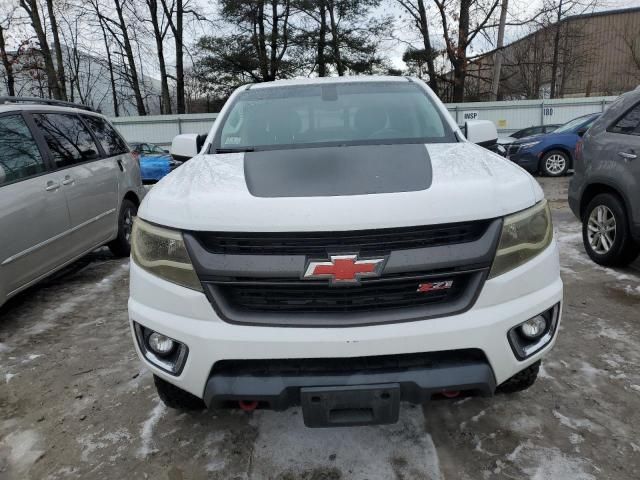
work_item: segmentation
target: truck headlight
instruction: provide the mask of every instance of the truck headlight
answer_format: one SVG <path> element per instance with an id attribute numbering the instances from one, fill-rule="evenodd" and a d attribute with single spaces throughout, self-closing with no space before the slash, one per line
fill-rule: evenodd
<path id="1" fill-rule="evenodd" d="M 541 253 L 551 242 L 553 235 L 551 215 L 547 201 L 543 200 L 529 209 L 505 217 L 499 245 L 489 278 L 495 277 L 511 270 L 523 264 Z"/>
<path id="2" fill-rule="evenodd" d="M 183 240 L 182 234 L 178 231 L 168 229 L 149 224 L 137 217 L 133 227 L 131 245 L 132 260 L 143 269 L 150 273 L 176 284 L 195 290 L 202 291 L 202 287 L 194 270 Z"/>

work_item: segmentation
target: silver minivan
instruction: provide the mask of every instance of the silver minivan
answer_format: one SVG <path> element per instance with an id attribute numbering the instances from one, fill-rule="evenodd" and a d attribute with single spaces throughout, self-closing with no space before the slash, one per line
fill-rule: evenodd
<path id="1" fill-rule="evenodd" d="M 12 296 L 96 248 L 106 244 L 116 256 L 129 256 L 132 221 L 145 192 L 141 182 L 140 167 L 130 153 L 128 145 L 103 116 L 85 107 L 57 101 L 6 97 L 0 99 L 0 306 Z"/>

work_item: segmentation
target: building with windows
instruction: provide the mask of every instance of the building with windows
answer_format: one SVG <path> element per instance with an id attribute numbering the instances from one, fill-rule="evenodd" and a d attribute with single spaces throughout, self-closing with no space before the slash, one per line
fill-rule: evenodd
<path id="1" fill-rule="evenodd" d="M 116 109 L 114 103 L 113 87 L 115 87 L 118 116 L 138 115 L 133 90 L 129 82 L 128 72 L 123 65 L 114 65 L 114 72 L 113 86 L 108 66 L 105 60 L 86 53 L 74 50 L 66 50 L 65 70 L 67 78 L 67 96 L 70 101 L 84 104 L 111 117 L 116 116 Z M 16 95 L 46 98 L 52 98 L 48 88 L 46 73 L 41 52 L 35 47 L 17 53 L 12 51 Z M 160 114 L 160 81 L 141 74 L 141 88 L 148 115 Z M 6 71 L 0 63 L 0 96 L 7 95 Z"/>
<path id="2" fill-rule="evenodd" d="M 537 30 L 503 48 L 503 63 L 498 96 L 500 100 L 550 98 L 553 57 L 556 49 L 558 56 L 555 85 L 557 98 L 582 97 L 616 95 L 634 88 L 640 83 L 640 8 L 626 8 L 565 17 L 562 21 Z M 490 100 L 493 65 L 497 54 L 494 50 L 474 60 L 468 67 L 465 85 L 467 101 L 479 101 Z M 556 48 L 556 33 L 559 34 Z"/>

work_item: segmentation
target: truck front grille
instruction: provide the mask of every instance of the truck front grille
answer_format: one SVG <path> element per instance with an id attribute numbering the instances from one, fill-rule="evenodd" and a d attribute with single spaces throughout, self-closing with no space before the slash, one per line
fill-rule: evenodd
<path id="1" fill-rule="evenodd" d="M 458 274 L 446 278 L 454 280 L 450 289 L 427 292 L 418 292 L 418 288 L 421 283 L 429 281 L 429 278 L 396 278 L 388 280 L 364 281 L 360 285 L 337 287 L 329 287 L 326 283 L 294 282 L 287 283 L 279 282 L 253 284 L 249 283 L 218 284 L 219 292 L 232 304 L 238 308 L 255 312 L 318 313 L 366 312 L 424 306 L 453 301 L 467 287 L 470 274 Z"/>
<path id="2" fill-rule="evenodd" d="M 220 318 L 231 323 L 274 326 L 319 327 L 340 327 L 412 321 L 462 313 L 472 307 L 488 274 L 494 257 L 502 226 L 501 218 L 471 222 L 399 229 L 365 230 L 347 232 L 245 233 L 184 232 L 184 240 L 204 290 Z M 326 259 L 340 253 L 357 254 L 358 258 L 384 257 L 385 263 L 379 277 L 363 277 L 355 284 L 333 284 L 329 279 L 313 280 L 303 278 L 308 262 Z M 433 282 L 451 282 L 444 288 L 432 288 Z"/>
<path id="3" fill-rule="evenodd" d="M 240 232 L 191 232 L 209 253 L 222 254 L 289 255 L 323 256 L 328 252 L 357 251 L 363 256 L 386 254 L 392 251 L 399 250 L 457 244 L 474 241 L 486 231 L 490 221 L 476 221 L 439 225 L 357 231 L 277 233 L 273 232 L 246 233 Z"/>

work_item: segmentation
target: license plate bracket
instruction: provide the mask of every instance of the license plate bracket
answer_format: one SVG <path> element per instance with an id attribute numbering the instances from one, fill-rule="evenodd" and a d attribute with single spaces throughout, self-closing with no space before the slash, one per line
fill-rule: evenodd
<path id="1" fill-rule="evenodd" d="M 394 423 L 398 421 L 400 401 L 400 385 L 396 383 L 385 384 L 321 387 L 305 387 L 300 390 L 302 410 L 304 422 L 307 427 L 327 427 L 373 425 Z"/>

